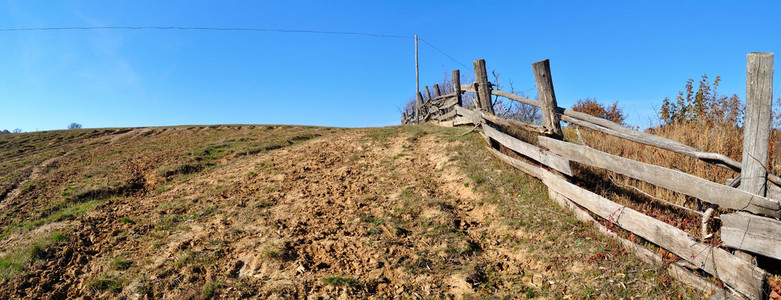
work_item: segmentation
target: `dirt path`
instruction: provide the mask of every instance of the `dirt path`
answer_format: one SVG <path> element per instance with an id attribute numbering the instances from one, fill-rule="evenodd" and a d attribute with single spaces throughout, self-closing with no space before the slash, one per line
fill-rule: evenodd
<path id="1" fill-rule="evenodd" d="M 595 247 L 604 244 L 592 230 L 582 227 L 556 208 L 544 202 L 544 190 L 511 170 L 491 163 L 475 136 L 458 137 L 464 129 L 398 127 L 344 131 L 254 155 L 228 156 L 217 165 L 191 174 L 181 174 L 167 179 L 145 176 L 160 183 L 144 195 L 109 199 L 71 224 L 68 242 L 54 246 L 24 274 L 0 285 L 0 295 L 16 298 L 151 298 L 180 299 L 216 297 L 225 298 L 315 299 L 402 298 L 536 297 L 622 296 L 619 284 L 614 291 L 609 289 L 615 282 L 630 286 L 626 296 L 660 293 L 653 279 L 626 279 L 630 271 L 656 274 L 654 268 L 644 267 L 615 250 Z M 132 131 L 103 147 L 117 147 L 143 137 L 140 131 Z M 587 278 L 609 275 L 599 281 Z M 534 213 L 519 207 L 535 207 Z M 626 261 L 621 264 L 602 257 Z"/>

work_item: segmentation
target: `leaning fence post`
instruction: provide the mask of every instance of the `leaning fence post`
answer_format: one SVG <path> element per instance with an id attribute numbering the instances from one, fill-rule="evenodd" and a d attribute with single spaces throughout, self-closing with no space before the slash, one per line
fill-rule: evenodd
<path id="1" fill-rule="evenodd" d="M 746 105 L 744 127 L 744 135 L 742 159 L 741 182 L 739 189 L 762 196 L 766 196 L 767 188 L 767 169 L 769 140 L 772 122 L 772 103 L 773 53 L 764 53 L 754 52 L 747 55 L 746 89 Z M 756 263 L 755 258 L 750 254 L 736 249 L 735 255 L 745 261 Z"/>
<path id="2" fill-rule="evenodd" d="M 434 92 L 434 98 L 439 97 L 441 94 L 438 84 L 434 84 L 433 83 L 432 88 Z"/>
<path id="3" fill-rule="evenodd" d="M 456 96 L 457 104 L 459 106 L 463 106 L 462 104 L 462 100 L 460 82 L 460 71 L 458 70 L 453 70 L 451 73 L 451 79 L 452 89 Z"/>
<path id="4" fill-rule="evenodd" d="M 773 53 L 763 53 L 755 52 L 747 54 L 746 91 L 746 105 L 744 131 L 743 153 L 740 189 L 752 193 L 762 196 L 766 196 L 767 184 L 767 170 L 769 139 L 770 135 L 772 118 L 773 62 Z"/>
<path id="5" fill-rule="evenodd" d="M 478 59 L 473 61 L 475 75 L 477 84 L 477 97 L 479 106 L 482 110 L 487 112 L 491 114 L 495 114 L 493 108 L 491 101 L 491 86 L 488 80 L 485 61 L 484 59 Z"/>
<path id="6" fill-rule="evenodd" d="M 532 64 L 535 78 L 537 91 L 541 106 L 541 113 L 543 121 L 543 125 L 552 132 L 553 137 L 559 139 L 563 138 L 560 122 L 560 117 L 558 113 L 558 108 L 552 81 L 549 59 L 546 59 Z"/>
<path id="7" fill-rule="evenodd" d="M 425 91 L 426 101 L 431 101 L 432 99 L 430 91 L 428 86 L 426 86 L 424 87 Z"/>

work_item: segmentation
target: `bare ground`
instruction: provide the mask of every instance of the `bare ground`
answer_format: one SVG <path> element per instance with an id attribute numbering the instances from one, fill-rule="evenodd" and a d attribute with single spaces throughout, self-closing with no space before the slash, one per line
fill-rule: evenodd
<path id="1" fill-rule="evenodd" d="M 2 298 L 162 298 L 166 299 L 235 298 L 329 299 L 378 298 L 696 298 L 705 297 L 673 281 L 656 266 L 645 265 L 587 225 L 580 224 L 548 200 L 544 185 L 493 160 L 475 134 L 461 135 L 467 129 L 412 126 L 350 130 L 325 128 L 245 125 L 132 130 L 84 135 L 70 142 L 46 143 L 18 154 L 0 156 L 0 169 L 14 170 L 2 180 L 6 191 L 0 206 L 3 210 L 0 270 L 4 277 L 0 290 Z M 19 141 L 0 142 L 0 147 L 18 147 Z"/>

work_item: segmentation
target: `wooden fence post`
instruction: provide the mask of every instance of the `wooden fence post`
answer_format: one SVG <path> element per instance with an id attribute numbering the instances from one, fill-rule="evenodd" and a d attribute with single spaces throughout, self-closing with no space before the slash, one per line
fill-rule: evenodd
<path id="1" fill-rule="evenodd" d="M 453 92 L 455 93 L 457 101 L 457 105 L 459 106 L 463 106 L 462 104 L 462 100 L 460 82 L 460 71 L 458 70 L 453 70 L 451 73 L 451 80 Z"/>
<path id="2" fill-rule="evenodd" d="M 432 89 L 433 87 L 434 95 L 435 98 L 440 96 L 441 94 L 438 84 L 433 84 Z"/>
<path id="3" fill-rule="evenodd" d="M 488 80 L 486 66 L 484 59 L 478 59 L 473 61 L 475 75 L 477 84 L 477 97 L 479 106 L 482 110 L 491 114 L 495 114 L 493 108 L 491 101 L 491 86 Z"/>
<path id="4" fill-rule="evenodd" d="M 549 59 L 546 59 L 532 64 L 539 98 L 541 106 L 541 113 L 543 121 L 543 125 L 552 132 L 552 137 L 559 139 L 563 138 L 560 122 L 560 117 L 558 113 L 558 108 L 551 76 Z"/>
<path id="5" fill-rule="evenodd" d="M 740 189 L 761 196 L 765 196 L 767 191 L 767 170 L 769 139 L 770 135 L 772 118 L 773 64 L 773 53 L 761 53 L 756 52 L 747 54 L 746 93 L 746 105 L 744 129 L 743 154 Z"/>
<path id="6" fill-rule="evenodd" d="M 428 86 L 426 86 L 424 87 L 425 91 L 426 100 L 427 102 L 432 100 L 431 94 Z"/>

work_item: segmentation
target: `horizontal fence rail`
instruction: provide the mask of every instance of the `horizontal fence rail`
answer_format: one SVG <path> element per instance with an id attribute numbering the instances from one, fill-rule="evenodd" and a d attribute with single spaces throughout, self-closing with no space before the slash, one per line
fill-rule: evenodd
<path id="1" fill-rule="evenodd" d="M 472 84 L 460 84 L 454 76 L 452 93 L 438 96 L 421 104 L 421 121 L 432 121 L 441 126 L 475 125 L 489 146 L 488 151 L 502 161 L 542 181 L 549 189 L 550 198 L 560 205 L 572 211 L 579 220 L 595 224 L 600 230 L 616 239 L 646 262 L 660 264 L 663 260 L 658 254 L 620 236 L 595 220 L 592 216 L 597 216 L 678 256 L 681 261 L 664 266 L 672 276 L 699 289 L 710 292 L 721 290 L 716 284 L 701 277 L 697 272 L 705 272 L 720 280 L 733 291 L 751 299 L 760 299 L 766 296 L 763 286 L 766 273 L 753 262 L 713 244 L 703 242 L 709 235 L 707 226 L 713 212 L 713 207 L 703 212 L 694 211 L 702 218 L 702 236 L 698 238 L 676 227 L 631 208 L 621 205 L 575 184 L 571 161 L 613 172 L 707 202 L 724 211 L 721 215 L 721 238 L 725 247 L 746 251 L 781 260 L 781 201 L 781 178 L 772 174 L 766 174 L 767 195 L 736 188 L 740 180 L 740 175 L 723 185 L 687 173 L 610 154 L 586 146 L 563 141 L 558 120 L 630 141 L 682 154 L 737 172 L 744 170 L 743 164 L 721 154 L 701 151 L 682 143 L 625 127 L 607 120 L 556 106 L 548 62 L 533 64 L 540 97 L 551 104 L 495 89 L 479 74 L 485 74 L 483 60 L 475 60 L 476 81 Z M 543 124 L 529 123 L 504 118 L 494 115 L 489 95 L 501 97 L 543 109 Z M 526 142 L 504 131 L 505 127 L 537 134 L 537 145 Z M 472 109 L 463 107 L 460 93 L 477 92 L 476 103 Z M 416 123 L 416 115 L 405 111 L 402 117 L 402 124 Z M 514 158 L 502 152 L 501 147 L 536 164 Z M 451 73 L 458 76 L 457 70 Z"/>

